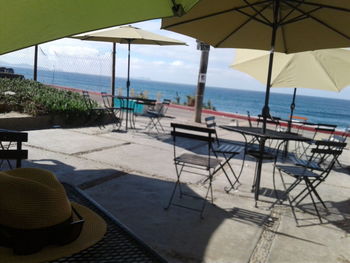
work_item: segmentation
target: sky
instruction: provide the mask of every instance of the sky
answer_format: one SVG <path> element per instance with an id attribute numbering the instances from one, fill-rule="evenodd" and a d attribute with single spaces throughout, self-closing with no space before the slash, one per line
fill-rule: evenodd
<path id="1" fill-rule="evenodd" d="M 188 46 L 131 45 L 131 77 L 140 79 L 197 85 L 201 52 L 197 48 L 196 39 L 169 31 L 160 29 L 160 20 L 149 21 L 132 24 L 137 27 L 185 42 Z M 38 65 L 51 70 L 77 72 L 111 76 L 111 61 L 112 43 L 85 41 L 68 38 L 63 39 L 41 44 L 40 48 Z M 244 73 L 232 69 L 228 66 L 233 63 L 235 55 L 235 49 L 210 48 L 206 86 L 248 90 L 265 91 L 265 85 Z M 0 56 L 0 67 L 3 63 L 33 65 L 34 48 L 29 48 Z M 350 86 L 338 93 L 307 89 L 298 89 L 298 95 L 317 96 L 350 100 Z M 127 77 L 127 44 L 117 44 L 116 77 Z M 273 88 L 272 92 L 292 94 L 293 88 Z"/>

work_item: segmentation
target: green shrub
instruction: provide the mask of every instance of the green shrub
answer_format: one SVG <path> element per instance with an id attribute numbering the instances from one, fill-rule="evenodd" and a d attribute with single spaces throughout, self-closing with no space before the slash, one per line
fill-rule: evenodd
<path id="1" fill-rule="evenodd" d="M 0 104 L 5 105 L 7 110 L 11 110 L 29 114 L 34 116 L 47 115 L 59 115 L 69 122 L 83 118 L 90 119 L 90 112 L 85 104 L 84 99 L 80 94 L 74 92 L 62 90 L 47 86 L 35 81 L 22 79 L 0 79 Z M 97 108 L 97 103 L 93 106 Z"/>

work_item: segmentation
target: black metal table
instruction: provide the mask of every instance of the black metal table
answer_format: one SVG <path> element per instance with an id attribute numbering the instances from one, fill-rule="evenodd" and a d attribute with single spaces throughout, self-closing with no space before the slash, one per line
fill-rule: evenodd
<path id="1" fill-rule="evenodd" d="M 128 120 L 130 123 L 130 127 L 132 128 L 134 123 L 133 122 L 133 116 L 135 108 L 133 104 L 137 102 L 139 104 L 156 106 L 156 100 L 136 97 L 118 96 L 113 96 L 113 98 L 119 100 L 120 104 L 121 111 L 122 115 L 124 110 L 126 114 L 125 122 L 126 126 L 126 130 L 128 130 Z M 122 116 L 121 120 L 122 122 L 124 118 Z"/>
<path id="2" fill-rule="evenodd" d="M 132 263 L 139 262 L 167 262 L 151 248 L 143 242 L 134 234 L 102 207 L 94 201 L 88 197 L 85 193 L 71 185 L 63 183 L 70 200 L 88 207 L 99 215 L 106 221 L 107 227 L 107 231 L 103 239 L 98 242 L 94 245 L 82 251 L 67 257 L 61 258 L 57 260 L 51 261 L 51 263 L 74 262 L 105 263 L 128 262 Z"/>
<path id="3" fill-rule="evenodd" d="M 263 154 L 265 151 L 265 144 L 266 140 L 281 140 L 281 142 L 296 141 L 311 141 L 311 139 L 300 135 L 295 133 L 285 132 L 280 132 L 270 129 L 266 129 L 265 134 L 262 129 L 263 128 L 257 127 L 240 127 L 223 125 L 219 127 L 224 129 L 242 134 L 246 141 L 247 146 L 247 135 L 252 136 L 258 139 L 259 143 L 259 151 L 261 155 L 258 159 L 258 164 L 256 172 L 256 180 L 254 183 L 255 186 L 254 191 L 254 196 L 256 203 L 259 199 L 260 183 L 262 166 L 263 158 Z"/>

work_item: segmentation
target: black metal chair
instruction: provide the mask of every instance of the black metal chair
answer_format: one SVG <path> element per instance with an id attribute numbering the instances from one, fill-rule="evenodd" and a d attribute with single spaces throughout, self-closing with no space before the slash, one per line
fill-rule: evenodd
<path id="1" fill-rule="evenodd" d="M 231 172 L 235 178 L 235 182 L 232 184 L 227 188 L 225 188 L 225 191 L 228 192 L 235 188 L 236 184 L 240 185 L 239 179 L 242 173 L 244 165 L 244 158 L 239 172 L 237 176 L 232 167 L 230 163 L 230 161 L 235 155 L 239 154 L 244 151 L 244 146 L 233 141 L 223 140 L 219 139 L 216 128 L 216 123 L 215 116 L 210 116 L 205 118 L 205 120 L 207 128 L 213 128 L 215 131 L 215 143 L 213 143 L 212 148 L 213 152 L 216 157 L 220 156 L 219 155 L 224 157 L 225 161 L 222 165 L 226 165 L 227 164 L 231 171 Z"/>
<path id="2" fill-rule="evenodd" d="M 136 99 L 135 99 L 134 103 L 133 118 L 134 126 L 136 123 L 136 118 L 140 116 L 147 117 L 148 117 L 148 111 L 155 111 L 156 101 L 156 100 L 140 98 Z"/>
<path id="3" fill-rule="evenodd" d="M 207 203 L 209 195 L 210 193 L 210 200 L 213 204 L 213 194 L 212 185 L 213 177 L 221 168 L 232 187 L 233 186 L 222 164 L 222 160 L 212 155 L 212 146 L 215 140 L 215 130 L 209 128 L 175 123 L 171 123 L 172 130 L 171 134 L 173 138 L 174 152 L 174 163 L 177 175 L 177 179 L 167 206 L 165 209 L 167 209 L 172 205 L 200 212 L 201 219 L 203 217 L 203 213 Z M 204 198 L 202 197 L 192 195 L 183 191 L 181 185 L 181 175 L 184 173 L 194 173 L 195 170 L 197 175 L 201 170 L 205 178 L 202 183 L 208 183 L 208 187 Z M 177 148 L 180 144 L 182 140 L 180 139 L 190 139 L 194 141 L 205 143 L 206 149 L 205 154 L 201 155 L 187 152 L 179 154 Z M 190 196 L 195 198 L 203 199 L 203 203 L 200 209 L 183 205 L 178 203 L 174 203 L 173 200 L 177 189 L 179 189 L 180 199 L 184 196 Z"/>
<path id="4" fill-rule="evenodd" d="M 286 165 L 276 164 L 275 167 L 279 172 L 282 183 L 294 217 L 298 226 L 298 220 L 295 213 L 294 207 L 300 204 L 305 198 L 309 196 L 311 200 L 321 224 L 322 220 L 314 198 L 317 198 L 327 212 L 327 208 L 316 189 L 328 176 L 346 144 L 342 142 L 326 141 L 315 141 L 310 152 L 312 152 L 306 162 L 295 165 Z M 283 174 L 289 175 L 295 179 L 287 188 L 287 183 L 283 176 Z M 297 186 L 301 185 L 301 183 L 305 183 L 303 188 L 297 192 Z M 294 189 L 297 194 L 296 196 L 291 198 L 290 194 Z M 275 168 L 274 170 L 274 177 L 275 175 Z"/>
<path id="5" fill-rule="evenodd" d="M 144 115 L 150 119 L 148 124 L 146 125 L 145 129 L 149 132 L 153 129 L 154 129 L 158 132 L 156 133 L 160 133 L 160 129 L 165 132 L 164 128 L 160 121 L 161 121 L 162 118 L 166 117 L 166 113 L 170 104 L 171 101 L 167 99 L 164 99 L 162 103 L 160 105 L 158 109 L 150 110 L 148 110 L 146 114 Z M 158 127 L 160 128 L 159 130 Z"/>
<path id="6" fill-rule="evenodd" d="M 314 128 L 314 132 L 312 136 L 312 140 L 309 142 L 302 142 L 302 143 L 298 145 L 299 153 L 296 150 L 297 157 L 300 158 L 308 157 L 310 153 L 309 150 L 311 145 L 317 140 L 321 140 L 322 139 L 317 137 L 323 136 L 322 140 L 327 141 L 331 140 L 337 126 L 337 125 L 319 123 L 313 124 L 314 123 L 309 123 L 304 125 L 304 128 L 308 126 Z"/>
<path id="7" fill-rule="evenodd" d="M 92 100 L 88 91 L 84 90 L 83 89 L 82 93 L 84 101 L 86 107 L 89 112 L 89 121 L 95 122 L 96 120 L 100 120 L 99 123 L 99 127 L 104 127 L 103 118 L 103 117 L 106 113 L 109 114 L 109 111 L 104 107 L 96 107 L 96 103 Z"/>
<path id="8" fill-rule="evenodd" d="M 120 127 L 121 125 L 121 117 L 122 119 L 121 111 L 121 107 L 117 107 L 113 106 L 112 108 L 112 100 L 115 99 L 111 96 L 113 95 L 109 95 L 105 92 L 101 92 L 101 95 L 105 109 L 105 110 L 113 119 L 116 125 Z"/>
<path id="9" fill-rule="evenodd" d="M 0 169 L 13 169 L 14 167 L 18 168 L 22 166 L 22 160 L 27 159 L 28 157 L 28 150 L 22 149 L 22 143 L 28 141 L 28 133 L 0 129 Z M 11 162 L 15 160 L 15 165 Z"/>

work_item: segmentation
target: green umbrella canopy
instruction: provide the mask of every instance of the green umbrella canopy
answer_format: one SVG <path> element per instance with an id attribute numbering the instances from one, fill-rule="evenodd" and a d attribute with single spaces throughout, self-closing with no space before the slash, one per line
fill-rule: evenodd
<path id="1" fill-rule="evenodd" d="M 16 0 L 12 1 L 0 0 L 1 10 L 0 8 L 1 24 L 0 35 L 1 39 L 0 44 L 0 54 L 3 54 L 38 44 L 84 32 L 125 24 L 146 20 L 177 15 L 182 15 L 182 13 L 188 11 L 199 0 L 149 0 L 145 1 L 131 0 L 73 0 L 29 0 Z"/>

